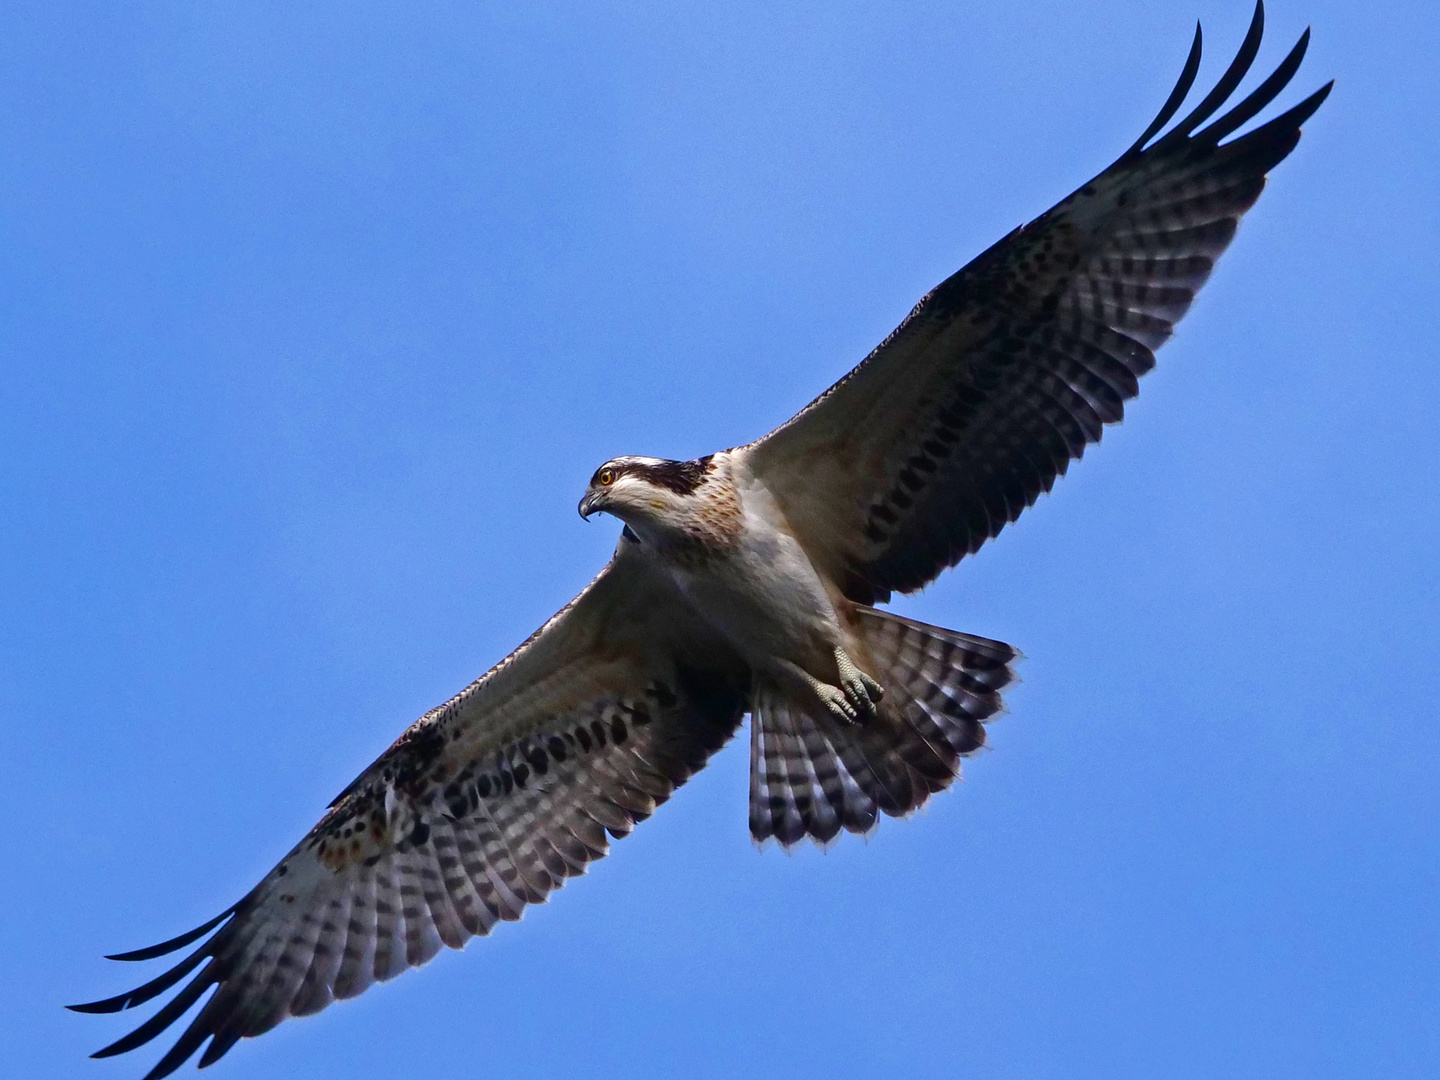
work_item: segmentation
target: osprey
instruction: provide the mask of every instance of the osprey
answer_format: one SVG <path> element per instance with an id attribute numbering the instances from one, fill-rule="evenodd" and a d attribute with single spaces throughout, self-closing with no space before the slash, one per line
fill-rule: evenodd
<path id="1" fill-rule="evenodd" d="M 1009 645 L 904 619 L 873 605 L 923 586 L 1017 518 L 1121 413 L 1277 164 L 1288 155 L 1331 85 L 1242 136 L 1224 141 L 1266 107 L 1294 76 L 1308 44 L 1308 30 L 1272 75 L 1215 120 L 1257 56 L 1264 14 L 1259 4 L 1239 54 L 1204 101 L 1166 132 L 1194 82 L 1202 49 L 1199 27 L 1179 81 L 1155 120 L 1116 162 L 1039 218 L 1011 233 L 923 298 L 899 327 L 854 370 L 778 430 L 749 445 L 686 462 L 619 456 L 596 471 L 578 507 L 582 516 L 608 512 L 625 524 L 612 560 L 577 598 L 487 674 L 415 723 L 334 801 L 319 823 L 240 901 L 193 932 L 113 959 L 147 961 L 206 939 L 178 965 L 132 992 L 73 1008 L 90 1013 L 130 1009 L 189 979 L 146 1023 L 94 1056 L 125 1053 L 155 1038 L 213 987 L 215 992 L 147 1077 L 165 1077 L 208 1041 L 200 1067 L 291 1016 L 312 1014 L 519 916 L 601 855 L 682 785 L 751 715 L 750 832 L 757 841 L 824 843 L 916 809 L 957 777 L 961 758 L 981 746 L 1018 652 Z"/>

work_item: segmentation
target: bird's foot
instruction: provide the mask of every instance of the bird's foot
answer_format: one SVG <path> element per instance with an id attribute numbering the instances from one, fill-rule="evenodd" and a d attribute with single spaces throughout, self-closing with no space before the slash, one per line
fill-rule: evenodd
<path id="1" fill-rule="evenodd" d="M 878 716 L 877 704 L 885 693 L 881 686 L 858 669 L 843 650 L 836 649 L 836 658 L 840 685 L 833 685 L 816 678 L 797 664 L 781 660 L 778 664 L 792 675 L 796 684 L 802 684 L 812 692 L 824 708 L 840 723 L 849 725 L 863 723 Z"/>
<path id="2" fill-rule="evenodd" d="M 877 706 L 884 695 L 884 689 L 856 666 L 843 649 L 836 648 L 835 654 L 840 676 L 840 688 L 847 702 L 861 719 L 873 719 L 877 714 Z"/>

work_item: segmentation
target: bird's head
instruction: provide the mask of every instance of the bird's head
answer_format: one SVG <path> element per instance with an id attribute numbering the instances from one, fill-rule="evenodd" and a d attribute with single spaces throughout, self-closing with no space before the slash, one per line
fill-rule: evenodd
<path id="1" fill-rule="evenodd" d="M 580 515 L 587 519 L 595 513 L 607 512 L 619 518 L 641 535 L 669 532 L 683 523 L 691 514 L 692 496 L 710 470 L 711 458 L 683 462 L 656 458 L 628 456 L 611 459 L 596 470 L 578 507 Z"/>

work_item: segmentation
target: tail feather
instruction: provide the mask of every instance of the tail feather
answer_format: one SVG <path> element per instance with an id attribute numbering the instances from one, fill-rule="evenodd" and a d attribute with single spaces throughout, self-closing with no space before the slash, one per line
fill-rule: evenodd
<path id="1" fill-rule="evenodd" d="M 809 835 L 823 845 L 836 837 L 842 829 L 864 833 L 874 827 L 880 806 L 893 814 L 898 803 L 889 792 L 897 783 L 892 775 L 885 780 L 876 775 L 858 744 L 849 743 L 838 746 L 821 726 L 834 721 L 816 717 L 766 688 L 758 691 L 752 733 L 752 771 L 750 805 L 750 829 L 757 842 L 773 837 L 787 847 Z"/>
<path id="2" fill-rule="evenodd" d="M 985 744 L 984 722 L 1003 707 L 1000 692 L 1016 678 L 1010 666 L 1019 653 L 1004 643 L 931 626 L 868 607 L 858 607 L 858 623 L 873 671 L 867 672 L 887 691 L 876 718 L 861 724 L 843 724 L 811 703 L 797 703 L 773 688 L 757 687 L 753 708 L 750 825 L 753 838 L 761 842 L 772 837 L 787 847 L 808 836 L 824 845 L 844 830 L 863 834 L 873 830 L 880 812 L 896 817 L 912 811 L 953 782 L 960 769 L 960 759 Z"/>
<path id="3" fill-rule="evenodd" d="M 762 707 L 769 722 L 755 725 L 752 736 L 751 830 L 753 834 L 759 825 L 785 844 L 793 843 L 817 824 L 809 820 L 814 798 L 809 784 L 804 753 L 791 729 L 789 713 L 782 703 L 766 698 L 764 707 L 757 703 L 757 713 Z"/>
<path id="4" fill-rule="evenodd" d="M 824 844 L 837 835 L 840 828 L 853 832 L 864 833 L 872 830 L 878 818 L 878 807 L 855 776 L 856 770 L 845 761 L 844 755 L 837 755 L 816 720 L 805 712 L 796 712 L 793 721 L 799 729 L 819 787 L 835 817 L 835 828 L 831 831 L 828 820 L 810 834 Z M 868 765 L 860 771 L 862 776 L 867 775 Z"/>

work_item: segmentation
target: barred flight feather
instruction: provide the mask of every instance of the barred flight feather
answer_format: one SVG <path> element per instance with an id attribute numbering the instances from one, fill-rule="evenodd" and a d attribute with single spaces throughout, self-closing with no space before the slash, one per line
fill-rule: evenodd
<path id="1" fill-rule="evenodd" d="M 610 837 L 624 836 L 680 786 L 734 733 L 744 711 L 744 668 L 700 626 L 691 635 L 656 598 L 652 568 L 619 556 L 599 579 L 539 635 L 458 698 L 427 715 L 342 794 L 316 828 L 238 905 L 196 931 L 122 958 L 153 959 L 214 933 L 172 970 L 132 992 L 75 1008 L 90 1012 L 115 1012 L 145 1003 L 197 971 L 174 998 L 138 1029 L 97 1053 L 100 1058 L 134 1049 L 158 1035 L 214 988 L 214 993 L 146 1079 L 165 1077 L 209 1040 L 200 1064 L 208 1066 L 242 1038 L 261 1034 L 289 1016 L 309 1015 L 493 929 L 498 921 L 513 920 L 607 852 Z M 529 732 L 496 745 L 476 702 L 489 709 L 508 696 L 523 699 L 558 669 L 569 671 L 574 685 L 599 687 L 589 699 L 537 702 Z M 607 640 L 617 655 L 596 655 L 592 624 L 612 627 Z M 647 640 L 643 652 L 626 646 L 636 634 Z M 663 634 L 648 625 L 656 616 L 666 619 Z M 645 664 L 618 658 L 648 654 Z"/>
<path id="2" fill-rule="evenodd" d="M 866 360 L 783 427 L 746 449 L 752 467 L 802 534 L 802 541 L 855 602 L 868 604 L 921 587 L 1011 523 L 1122 415 L 1159 347 L 1167 341 L 1265 185 L 1265 174 L 1296 146 L 1302 125 L 1329 93 L 1329 84 L 1278 117 L 1228 142 L 1221 142 L 1257 115 L 1290 83 L 1307 49 L 1308 30 L 1270 76 L 1232 109 L 1204 127 L 1236 90 L 1259 52 L 1264 10 L 1259 5 L 1237 57 L 1210 93 L 1187 117 L 1161 135 L 1193 85 L 1202 46 L 1198 31 L 1176 89 L 1140 140 L 1103 172 L 1039 218 L 1010 234 L 931 292 Z"/>

